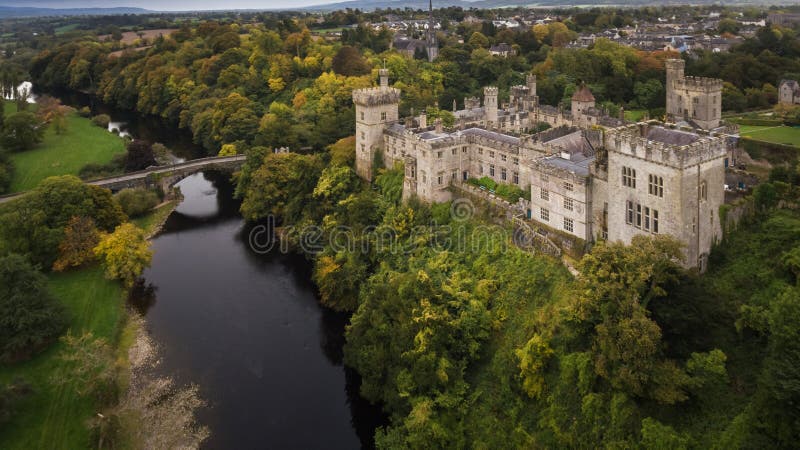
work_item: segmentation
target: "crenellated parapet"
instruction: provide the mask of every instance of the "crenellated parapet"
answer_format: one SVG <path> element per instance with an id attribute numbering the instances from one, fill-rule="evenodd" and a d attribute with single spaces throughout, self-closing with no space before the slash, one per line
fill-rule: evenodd
<path id="1" fill-rule="evenodd" d="M 680 80 L 676 80 L 677 88 L 686 90 L 708 92 L 721 91 L 723 86 L 723 81 L 720 79 L 701 77 L 687 76 Z"/>
<path id="2" fill-rule="evenodd" d="M 353 101 L 356 105 L 365 106 L 375 106 L 399 103 L 401 92 L 399 89 L 391 87 L 385 87 L 381 86 L 354 90 L 352 95 Z"/>
<path id="3" fill-rule="evenodd" d="M 727 152 L 727 144 L 724 136 L 711 133 L 691 133 L 667 128 L 652 124 L 640 123 L 609 130 L 605 135 L 605 146 L 609 151 L 634 157 L 659 164 L 681 169 L 694 166 L 705 162 L 724 157 Z"/>

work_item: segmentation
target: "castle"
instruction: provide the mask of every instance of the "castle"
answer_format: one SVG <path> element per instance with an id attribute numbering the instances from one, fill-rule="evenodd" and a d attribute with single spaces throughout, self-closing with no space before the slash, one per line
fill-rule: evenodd
<path id="1" fill-rule="evenodd" d="M 403 162 L 405 171 L 403 197 L 438 203 L 452 199 L 452 187 L 473 178 L 489 177 L 497 182 L 516 185 L 530 192 L 531 201 L 525 204 L 528 217 L 542 233 L 555 233 L 586 245 L 600 239 L 629 243 L 636 234 L 670 234 L 685 244 L 686 265 L 703 270 L 712 245 L 722 237 L 719 210 L 724 201 L 724 179 L 729 140 L 719 131 L 719 81 L 684 77 L 682 61 L 667 61 L 667 91 L 668 117 L 683 117 L 691 127 L 647 121 L 629 124 L 620 117 L 612 117 L 597 107 L 589 88 L 582 84 L 573 95 L 570 111 L 538 104 L 535 75 L 528 76 L 525 85 L 511 87 L 508 103 L 498 106 L 498 88 L 486 86 L 482 106 L 479 98 L 464 98 L 464 109 L 454 111 L 455 125 L 447 131 L 438 118 L 430 126 L 425 113 L 401 121 L 397 115 L 401 92 L 388 84 L 389 71 L 380 69 L 380 86 L 353 91 L 356 114 L 356 165 L 359 176 L 371 181 L 376 161 L 390 168 L 396 162 Z M 551 128 L 535 134 L 542 122 Z"/>

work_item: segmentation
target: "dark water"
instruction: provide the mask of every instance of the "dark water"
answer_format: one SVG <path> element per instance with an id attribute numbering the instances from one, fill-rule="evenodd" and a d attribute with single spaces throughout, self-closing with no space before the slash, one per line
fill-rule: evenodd
<path id="1" fill-rule="evenodd" d="M 87 106 L 92 110 L 92 115 L 107 114 L 111 117 L 111 128 L 116 128 L 134 138 L 148 141 L 152 143 L 161 143 L 168 147 L 173 154 L 184 159 L 193 159 L 208 156 L 207 152 L 199 145 L 193 142 L 191 132 L 187 129 L 179 129 L 176 125 L 161 117 L 150 115 L 142 115 L 133 111 L 122 110 L 106 104 L 93 95 L 71 90 L 55 90 L 51 92 L 36 92 L 40 95 L 45 93 L 61 100 L 63 104 L 71 106 L 77 109 Z"/>
<path id="2" fill-rule="evenodd" d="M 181 383 L 196 383 L 210 406 L 199 413 L 199 420 L 212 430 L 206 448 L 246 449 L 255 448 L 349 449 L 372 446 L 373 430 L 385 420 L 379 410 L 358 396 L 359 376 L 342 365 L 343 330 L 348 317 L 320 308 L 311 283 L 308 263 L 301 258 L 277 254 L 261 256 L 251 251 L 247 242 L 248 228 L 238 214 L 238 203 L 232 199 L 232 186 L 221 173 L 193 175 L 179 184 L 186 198 L 167 221 L 164 232 L 153 240 L 154 259 L 143 277 L 156 291 L 149 299 L 137 299 L 145 311 L 148 328 L 162 349 L 161 371 L 174 376 Z"/>

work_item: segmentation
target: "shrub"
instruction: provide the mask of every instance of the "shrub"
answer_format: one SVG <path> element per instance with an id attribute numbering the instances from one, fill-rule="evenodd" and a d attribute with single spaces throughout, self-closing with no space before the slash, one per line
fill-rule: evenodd
<path id="1" fill-rule="evenodd" d="M 132 218 L 140 216 L 152 210 L 161 201 L 155 192 L 143 189 L 124 189 L 116 195 L 116 200 L 120 205 L 125 214 Z"/>
<path id="2" fill-rule="evenodd" d="M 91 118 L 92 123 L 102 128 L 107 129 L 111 120 L 110 116 L 106 114 L 100 114 L 95 116 Z"/>
<path id="3" fill-rule="evenodd" d="M 77 111 L 80 116 L 86 118 L 90 118 L 91 116 L 91 110 L 88 106 L 84 106 Z"/>

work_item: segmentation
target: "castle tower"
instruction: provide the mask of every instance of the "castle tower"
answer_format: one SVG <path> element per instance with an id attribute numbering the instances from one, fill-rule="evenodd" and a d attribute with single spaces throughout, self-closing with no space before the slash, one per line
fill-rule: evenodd
<path id="1" fill-rule="evenodd" d="M 582 126 L 584 125 L 583 120 L 585 111 L 591 108 L 595 107 L 595 98 L 585 83 L 581 83 L 580 87 L 576 90 L 571 99 L 571 107 L 573 120 Z"/>
<path id="2" fill-rule="evenodd" d="M 426 48 L 429 62 L 433 62 L 438 56 L 438 45 L 436 41 L 435 21 L 434 20 L 432 10 L 432 0 L 429 0 L 429 14 L 427 35 L 426 44 Z"/>
<path id="3" fill-rule="evenodd" d="M 666 88 L 667 92 L 666 105 L 667 120 L 676 122 L 681 121 L 688 121 L 694 126 L 704 129 L 714 129 L 720 125 L 721 115 L 722 80 L 709 78 L 685 76 L 684 72 L 685 64 L 683 60 L 677 59 L 670 59 L 665 61 L 666 71 Z"/>
<path id="4" fill-rule="evenodd" d="M 526 84 L 529 89 L 529 95 L 532 96 L 536 96 L 537 94 L 537 79 L 535 74 L 528 74 L 526 77 Z"/>
<path id="5" fill-rule="evenodd" d="M 685 62 L 681 59 L 665 59 L 666 77 L 666 105 L 667 121 L 674 121 L 680 120 L 684 117 L 684 113 L 682 103 L 682 98 L 678 91 L 680 86 L 684 79 L 684 74 Z"/>
<path id="6" fill-rule="evenodd" d="M 357 90 L 353 91 L 353 101 L 355 105 L 356 119 L 356 170 L 358 175 L 368 181 L 372 180 L 372 169 L 376 155 L 383 147 L 383 132 L 387 125 L 398 120 L 398 110 L 401 90 L 388 86 L 388 79 L 389 73 L 387 69 L 379 69 L 380 85 L 376 87 Z"/>
<path id="7" fill-rule="evenodd" d="M 488 127 L 496 126 L 498 119 L 498 88 L 494 87 L 484 87 L 484 97 L 485 119 Z"/>

